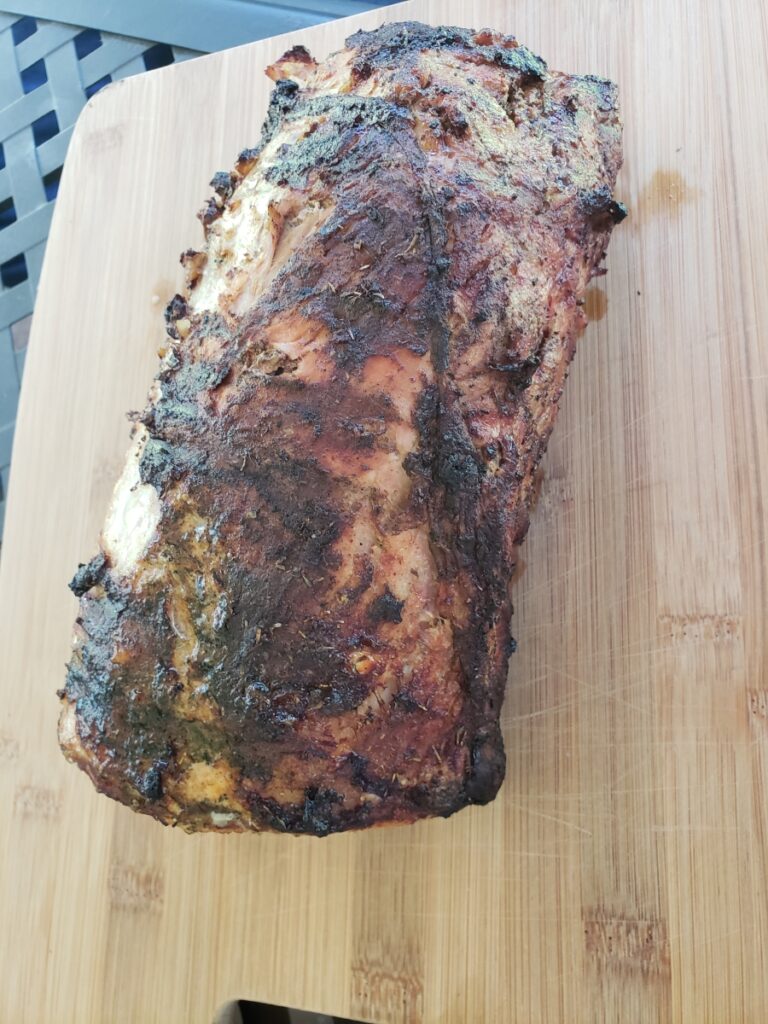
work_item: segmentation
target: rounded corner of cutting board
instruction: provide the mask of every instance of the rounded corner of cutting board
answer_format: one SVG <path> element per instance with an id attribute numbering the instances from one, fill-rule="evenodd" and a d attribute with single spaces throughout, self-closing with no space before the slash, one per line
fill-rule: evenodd
<path id="1" fill-rule="evenodd" d="M 101 121 L 117 116 L 128 95 L 145 87 L 144 79 L 153 71 L 146 75 L 140 74 L 109 83 L 89 98 L 76 119 L 66 159 L 71 159 L 72 154 L 82 145 L 83 138 L 92 127 L 91 122 L 97 118 Z"/>

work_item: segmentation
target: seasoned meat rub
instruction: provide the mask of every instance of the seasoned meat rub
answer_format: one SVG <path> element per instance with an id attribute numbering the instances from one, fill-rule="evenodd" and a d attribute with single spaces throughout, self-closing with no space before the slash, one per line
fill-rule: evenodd
<path id="1" fill-rule="evenodd" d="M 168 346 L 110 507 L 99 553 L 71 582 L 81 604 L 60 718 L 60 745 L 100 791 L 162 821 L 191 830 L 271 830 L 317 834 L 446 814 L 495 797 L 506 764 L 498 721 L 511 649 L 509 581 L 528 523 L 537 466 L 547 443 L 577 336 L 584 325 L 583 294 L 624 211 L 612 196 L 622 152 L 615 86 L 601 79 L 555 73 L 508 35 L 404 22 L 353 35 L 344 49 L 319 64 L 297 46 L 267 70 L 276 83 L 260 144 L 213 178 L 214 195 L 202 212 L 206 247 L 183 254 L 188 289 L 167 307 Z"/>

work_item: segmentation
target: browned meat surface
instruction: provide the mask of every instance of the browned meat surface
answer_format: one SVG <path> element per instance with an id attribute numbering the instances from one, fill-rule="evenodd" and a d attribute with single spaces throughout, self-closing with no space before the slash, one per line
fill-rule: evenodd
<path id="1" fill-rule="evenodd" d="M 615 88 L 605 80 L 556 73 L 508 36 L 407 23 L 353 35 L 344 49 L 319 65 L 299 46 L 267 71 L 277 83 L 260 144 L 212 181 L 216 194 L 204 210 L 205 250 L 183 254 L 189 289 L 168 306 L 169 344 L 104 527 L 101 554 L 79 570 L 71 586 L 82 599 L 59 724 L 62 747 L 101 791 L 161 821 L 191 830 L 267 829 L 318 834 L 451 812 L 494 798 L 505 773 L 499 717 L 511 649 L 509 581 L 528 522 L 535 469 L 545 448 L 583 317 L 581 300 L 623 209 L 611 198 L 622 154 Z"/>

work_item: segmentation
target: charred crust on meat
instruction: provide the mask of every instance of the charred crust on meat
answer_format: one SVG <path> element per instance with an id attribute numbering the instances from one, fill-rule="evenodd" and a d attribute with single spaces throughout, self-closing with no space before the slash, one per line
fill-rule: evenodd
<path id="1" fill-rule="evenodd" d="M 444 131 L 459 138 L 463 138 L 467 134 L 469 127 L 469 121 L 463 112 L 457 109 L 450 109 L 444 108 L 439 111 L 439 120 Z"/>
<path id="2" fill-rule="evenodd" d="M 139 472 L 142 483 L 151 484 L 160 494 L 173 482 L 194 470 L 201 473 L 205 464 L 205 457 L 199 452 L 192 453 L 189 448 L 173 445 L 151 434 L 147 439 L 139 463 Z"/>
<path id="3" fill-rule="evenodd" d="M 434 481 L 443 486 L 447 509 L 452 512 L 469 495 L 475 496 L 481 478 L 486 471 L 484 462 L 468 435 L 463 420 L 455 408 L 441 410 L 437 439 L 437 449 L 434 461 Z"/>
<path id="4" fill-rule="evenodd" d="M 375 162 L 374 151 L 382 145 L 377 141 L 376 132 L 364 133 L 359 130 L 365 127 L 382 131 L 403 131 L 408 113 L 397 105 L 377 97 L 340 96 L 300 99 L 294 89 L 288 102 L 280 102 L 270 109 L 269 119 L 274 114 L 273 132 L 282 121 L 297 116 L 325 119 L 317 129 L 289 146 L 284 146 L 277 161 L 266 172 L 267 179 L 281 185 L 299 187 L 305 183 L 310 173 L 336 176 L 362 172 Z"/>
<path id="5" fill-rule="evenodd" d="M 613 224 L 620 224 L 628 215 L 628 210 L 624 203 L 614 200 L 612 200 L 608 207 L 607 212 Z"/>
<path id="6" fill-rule="evenodd" d="M 141 796 L 148 800 L 156 800 L 160 799 L 163 793 L 162 782 L 162 772 L 164 765 L 158 762 L 153 765 L 142 772 L 134 772 L 132 781 Z"/>
<path id="7" fill-rule="evenodd" d="M 222 211 L 222 207 L 221 203 L 217 201 L 215 197 L 211 197 L 206 202 L 202 209 L 198 212 L 198 217 L 205 228 L 209 227 L 213 223 L 221 216 Z"/>
<path id="8" fill-rule="evenodd" d="M 581 77 L 580 81 L 591 87 L 593 93 L 597 98 L 597 102 L 598 110 L 603 113 L 612 113 L 616 111 L 617 107 L 617 87 L 615 83 L 609 80 L 590 74 Z"/>
<path id="9" fill-rule="evenodd" d="M 180 257 L 180 262 L 184 268 L 187 288 L 190 289 L 198 282 L 207 261 L 207 254 L 190 248 L 184 251 Z"/>
<path id="10" fill-rule="evenodd" d="M 236 185 L 238 178 L 232 172 L 224 171 L 218 171 L 210 181 L 210 185 L 221 199 L 225 200 L 229 199 Z"/>
<path id="11" fill-rule="evenodd" d="M 282 124 L 285 117 L 295 108 L 300 92 L 299 84 L 289 79 L 282 79 L 277 81 L 271 95 L 266 118 L 262 127 L 262 141 L 260 149 L 243 151 L 237 161 L 237 170 L 241 173 L 248 173 L 243 168 L 252 166 L 251 153 L 254 161 L 263 146 L 270 141 Z"/>
<path id="12" fill-rule="evenodd" d="M 76 597 L 80 598 L 89 590 L 101 582 L 107 567 L 107 559 L 103 552 L 100 552 L 87 563 L 81 563 L 69 584 L 70 589 Z"/>
<path id="13" fill-rule="evenodd" d="M 362 59 L 357 59 L 352 65 L 351 71 L 353 82 L 357 85 L 369 79 L 373 73 L 373 69 L 369 61 Z"/>
<path id="14" fill-rule="evenodd" d="M 303 830 L 319 836 L 328 834 L 333 831 L 337 815 L 335 811 L 336 807 L 344 804 L 344 798 L 338 793 L 329 787 L 322 787 L 311 786 L 306 789 L 301 823 Z"/>
<path id="15" fill-rule="evenodd" d="M 363 792 L 372 793 L 379 797 L 384 797 L 389 794 L 391 787 L 391 781 L 384 780 L 376 777 L 375 773 L 371 771 L 369 760 L 353 751 L 348 756 L 348 761 L 351 771 L 351 777 L 353 784 Z"/>
<path id="16" fill-rule="evenodd" d="M 373 31 L 360 30 L 347 38 L 346 45 L 357 50 L 363 59 L 373 67 L 390 62 L 395 56 L 399 60 L 413 58 L 425 50 L 458 50 L 476 54 L 486 61 L 530 77 L 543 78 L 547 69 L 545 62 L 517 43 L 513 36 L 500 37 L 490 32 L 482 32 L 451 26 L 434 27 L 415 22 L 388 23 Z"/>
<path id="17" fill-rule="evenodd" d="M 242 176 L 247 175 L 252 169 L 258 159 L 260 152 L 260 147 L 248 148 L 241 151 L 237 158 L 235 166 L 236 172 Z"/>
<path id="18" fill-rule="evenodd" d="M 405 602 L 396 598 L 387 587 L 384 592 L 373 600 L 369 608 L 368 619 L 374 623 L 400 623 L 402 619 L 402 612 Z"/>
<path id="19" fill-rule="evenodd" d="M 188 314 L 187 300 L 181 294 L 175 294 L 166 307 L 164 315 L 167 334 L 178 341 L 179 335 L 176 324 L 178 320 L 186 318 Z"/>
<path id="20" fill-rule="evenodd" d="M 491 369 L 504 374 L 510 387 L 519 390 L 524 390 L 530 386 L 532 376 L 541 363 L 541 358 L 538 352 L 521 359 L 512 358 L 502 363 L 491 362 L 489 365 Z"/>
<path id="21" fill-rule="evenodd" d="M 341 595 L 349 604 L 354 605 L 359 599 L 370 587 L 373 581 L 374 575 L 374 566 L 368 558 L 363 558 L 358 581 L 354 586 L 345 588 L 341 591 Z"/>
<path id="22" fill-rule="evenodd" d="M 471 767 L 466 789 L 468 800 L 474 804 L 486 804 L 495 797 L 504 779 L 506 760 L 502 741 L 497 727 L 493 734 L 479 734 L 471 745 L 470 758 Z"/>
<path id="23" fill-rule="evenodd" d="M 315 65 L 316 62 L 305 46 L 297 44 L 283 54 L 279 62 L 292 62 L 303 63 L 307 65 Z"/>
<path id="24" fill-rule="evenodd" d="M 607 221 L 613 224 L 621 223 L 628 214 L 626 206 L 614 199 L 608 186 L 604 185 L 590 192 L 582 192 L 580 196 L 581 205 L 585 213 L 592 221 L 596 229 L 600 231 L 601 223 Z"/>

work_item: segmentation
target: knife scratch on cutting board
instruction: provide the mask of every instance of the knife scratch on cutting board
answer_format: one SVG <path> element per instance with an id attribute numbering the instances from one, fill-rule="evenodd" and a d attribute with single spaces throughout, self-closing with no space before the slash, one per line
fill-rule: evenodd
<path id="1" fill-rule="evenodd" d="M 516 802 L 508 801 L 508 805 L 540 819 L 546 820 L 590 837 L 594 834 L 589 830 L 575 823 L 559 817 L 541 812 Z"/>

